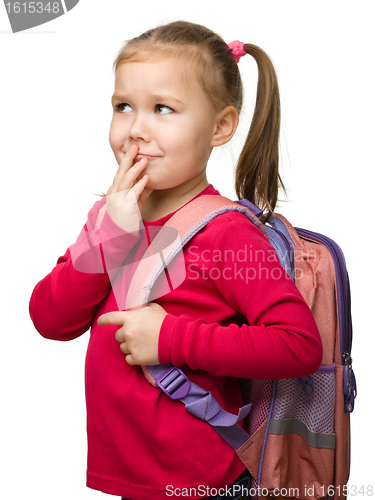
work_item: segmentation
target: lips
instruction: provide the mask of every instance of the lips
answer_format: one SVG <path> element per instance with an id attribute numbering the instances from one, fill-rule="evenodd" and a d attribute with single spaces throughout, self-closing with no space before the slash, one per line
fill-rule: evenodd
<path id="1" fill-rule="evenodd" d="M 151 159 L 159 157 L 160 156 L 147 154 L 142 153 L 138 153 L 136 157 L 137 159 L 148 158 L 146 159 Z"/>

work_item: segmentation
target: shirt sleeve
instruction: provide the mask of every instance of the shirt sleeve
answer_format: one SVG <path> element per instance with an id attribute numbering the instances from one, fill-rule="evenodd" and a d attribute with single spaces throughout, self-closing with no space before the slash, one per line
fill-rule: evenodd
<path id="1" fill-rule="evenodd" d="M 35 327 L 42 336 L 54 340 L 70 340 L 78 337 L 90 328 L 97 306 L 106 296 L 110 290 L 110 275 L 116 271 L 122 264 L 129 252 L 139 240 L 139 236 L 123 231 L 110 217 L 105 208 L 105 199 L 96 202 L 88 214 L 87 221 L 75 243 L 68 248 L 64 255 L 59 258 L 53 270 L 35 286 L 30 300 L 29 309 L 30 315 Z"/>
<path id="2" fill-rule="evenodd" d="M 262 233 L 243 216 L 239 217 L 228 216 L 222 228 L 214 239 L 210 250 L 213 257 L 207 265 L 211 268 L 215 267 L 214 272 L 207 272 L 207 276 L 215 276 L 215 284 L 222 297 L 244 318 L 242 324 L 232 323 L 225 325 L 217 323 L 208 323 L 201 319 L 194 318 L 186 314 L 180 316 L 169 314 L 165 317 L 161 328 L 159 340 L 159 358 L 161 364 L 171 363 L 177 366 L 187 365 L 194 370 L 203 370 L 217 376 L 228 376 L 248 378 L 289 378 L 306 376 L 315 372 L 321 363 L 322 355 L 322 345 L 318 329 L 308 306 L 293 282 L 284 271 L 278 260 L 275 250 Z M 243 248 L 251 249 L 250 257 L 245 261 L 241 261 Z M 237 255 L 236 259 L 225 259 L 224 255 Z M 218 255 L 224 256 L 220 261 Z"/>

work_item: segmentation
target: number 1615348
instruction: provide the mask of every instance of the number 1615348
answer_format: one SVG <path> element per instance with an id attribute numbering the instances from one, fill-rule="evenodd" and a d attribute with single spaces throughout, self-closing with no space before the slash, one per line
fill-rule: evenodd
<path id="1" fill-rule="evenodd" d="M 59 2 L 53 2 L 29 1 L 27 2 L 12 2 L 14 3 L 9 2 L 5 4 L 7 8 L 9 14 L 12 13 L 18 14 L 21 13 L 40 14 L 46 12 L 56 14 L 60 12 L 60 6 Z"/>

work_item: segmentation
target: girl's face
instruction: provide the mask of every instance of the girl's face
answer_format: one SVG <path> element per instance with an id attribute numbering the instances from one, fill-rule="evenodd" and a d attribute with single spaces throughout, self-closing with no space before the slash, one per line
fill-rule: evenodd
<path id="1" fill-rule="evenodd" d="M 109 136 L 110 143 L 118 164 L 133 143 L 139 147 L 138 161 L 143 157 L 148 158 L 148 164 L 144 172 L 149 175 L 148 188 L 159 190 L 170 189 L 202 176 L 202 172 L 206 167 L 213 145 L 212 139 L 216 128 L 216 115 L 209 100 L 206 96 L 193 75 L 187 81 L 183 81 L 173 61 L 168 59 L 155 62 L 138 62 L 124 63 L 119 66 L 116 73 L 113 101 L 113 116 Z"/>

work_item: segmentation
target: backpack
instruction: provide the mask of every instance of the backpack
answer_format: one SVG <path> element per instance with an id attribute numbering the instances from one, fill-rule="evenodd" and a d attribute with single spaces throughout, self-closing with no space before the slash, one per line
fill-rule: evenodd
<path id="1" fill-rule="evenodd" d="M 148 381 L 172 398 L 183 402 L 187 411 L 211 425 L 233 448 L 252 476 L 252 497 L 272 495 L 302 499 L 323 498 L 344 499 L 346 491 L 350 465 L 350 414 L 353 410 L 356 393 L 356 384 L 351 357 L 352 331 L 349 281 L 343 253 L 336 243 L 323 235 L 294 227 L 280 214 L 274 214 L 265 225 L 260 222 L 262 211 L 246 199 L 235 202 L 217 195 L 204 195 L 195 199 L 176 212 L 159 232 L 137 267 L 128 291 L 125 310 L 136 309 L 147 304 L 153 285 L 186 243 L 209 222 L 219 215 L 229 211 L 241 212 L 264 233 L 272 244 L 284 269 L 294 281 L 297 287 L 311 309 L 322 339 L 323 355 L 322 365 L 315 374 L 299 379 L 259 380 L 239 380 L 244 403 L 237 416 L 223 410 L 212 395 L 189 380 L 180 368 L 169 365 L 162 365 L 142 367 Z M 244 419 L 242 427 L 237 423 Z M 176 233 L 171 237 L 173 227 Z"/>

